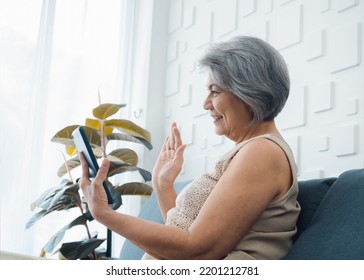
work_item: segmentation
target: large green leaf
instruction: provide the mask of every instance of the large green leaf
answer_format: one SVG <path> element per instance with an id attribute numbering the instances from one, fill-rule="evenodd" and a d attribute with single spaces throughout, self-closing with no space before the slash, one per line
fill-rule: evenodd
<path id="1" fill-rule="evenodd" d="M 67 146 L 75 146 L 72 137 L 72 132 L 80 125 L 72 125 L 64 128 L 57 132 L 51 139 L 52 142 L 54 142 L 66 145 Z"/>
<path id="2" fill-rule="evenodd" d="M 135 151 L 132 150 L 127 148 L 120 148 L 122 149 L 117 149 L 109 153 L 107 157 L 112 161 L 120 161 L 132 165 L 136 166 L 138 162 L 138 156 Z"/>
<path id="3" fill-rule="evenodd" d="M 106 136 L 107 140 L 115 140 L 126 141 L 141 144 L 145 145 L 150 151 L 153 147 L 151 143 L 144 139 L 139 137 L 132 136 L 128 134 L 120 133 L 111 133 Z"/>
<path id="4" fill-rule="evenodd" d="M 78 184 L 74 184 L 70 181 L 66 180 L 63 180 L 60 185 L 49 189 L 43 192 L 37 200 L 31 204 L 32 211 L 33 210 L 38 207 L 42 209 L 31 217 L 26 224 L 26 230 L 32 226 L 39 220 L 43 217 L 54 211 L 59 211 L 69 209 L 77 206 L 77 204 L 75 196 L 79 196 L 78 192 L 79 188 Z"/>
<path id="5" fill-rule="evenodd" d="M 103 103 L 105 104 L 101 104 L 97 107 L 93 109 L 93 115 L 97 118 L 103 120 L 113 115 L 119 111 L 119 109 L 126 106 L 126 104 L 119 104 Z"/>
<path id="6" fill-rule="evenodd" d="M 152 174 L 148 171 L 144 169 L 140 168 L 138 168 L 138 170 L 140 174 L 146 182 L 147 181 L 151 181 L 152 179 Z"/>
<path id="7" fill-rule="evenodd" d="M 26 224 L 26 229 L 30 228 L 32 226 L 39 220 L 43 217 L 55 211 L 59 211 L 66 210 L 72 208 L 77 207 L 77 204 L 75 199 L 73 195 L 69 195 L 63 194 L 65 195 L 61 196 L 53 206 L 47 210 L 48 209 L 43 209 L 38 212 L 31 217 Z"/>
<path id="8" fill-rule="evenodd" d="M 146 139 L 139 137 L 135 137 L 135 138 L 144 144 L 149 150 L 153 149 L 153 147 L 151 143 L 152 142 L 147 141 Z"/>
<path id="9" fill-rule="evenodd" d="M 122 200 L 121 196 L 115 189 L 112 183 L 107 179 L 106 178 L 105 182 L 109 190 L 111 196 L 113 200 L 113 204 L 109 206 L 113 209 L 116 210 L 122 205 Z M 92 216 L 91 213 L 89 213 L 87 214 Z"/>
<path id="10" fill-rule="evenodd" d="M 107 176 L 108 178 L 120 173 L 124 173 L 122 172 L 117 172 L 123 167 L 134 167 L 134 170 L 130 170 L 135 172 L 136 168 L 135 166 L 131 166 L 130 164 L 122 162 L 110 160 L 110 165 L 109 170 Z M 129 170 L 126 170 L 123 172 L 127 171 Z"/>
<path id="11" fill-rule="evenodd" d="M 67 145 L 65 147 L 66 153 L 67 155 L 72 156 L 76 154 L 77 154 L 77 150 L 75 146 L 71 146 Z"/>
<path id="12" fill-rule="evenodd" d="M 85 126 L 84 125 L 84 130 L 87 138 L 89 142 L 92 147 L 97 148 L 101 147 L 101 139 L 99 133 L 96 129 Z"/>
<path id="13" fill-rule="evenodd" d="M 54 195 L 51 200 L 47 210 L 49 210 L 63 202 L 65 201 L 64 198 L 64 196 L 79 196 L 78 192 L 79 188 L 79 187 L 78 183 L 74 184 L 71 184 L 63 188 L 56 193 Z"/>
<path id="14" fill-rule="evenodd" d="M 55 234 L 54 234 L 44 247 L 43 249 L 44 251 L 49 253 L 52 252 L 61 241 L 63 238 L 66 232 L 66 231 L 75 226 L 80 225 L 85 225 L 87 221 L 87 219 L 85 215 L 81 215 L 74 220 L 72 222 L 65 226 L 61 229 Z"/>
<path id="15" fill-rule="evenodd" d="M 150 181 L 151 179 L 151 173 L 148 171 L 139 167 L 130 165 L 130 164 L 111 161 L 110 162 L 110 166 L 107 177 L 108 176 L 109 177 L 126 172 L 134 171 L 138 171 L 145 181 Z"/>
<path id="16" fill-rule="evenodd" d="M 134 171 L 139 169 L 137 167 L 132 170 L 123 170 L 119 173 L 121 167 L 126 166 L 135 166 L 138 160 L 137 154 L 133 151 L 129 149 L 118 149 L 113 151 L 107 156 L 110 161 L 110 166 L 108 174 L 108 177 L 121 173 L 128 171 Z M 71 170 L 81 165 L 79 158 L 77 156 L 67 161 L 68 165 Z M 67 169 L 65 164 L 61 164 L 63 165 L 59 169 L 57 174 L 61 177 L 67 174 Z"/>
<path id="17" fill-rule="evenodd" d="M 80 160 L 78 156 L 76 156 L 66 161 L 66 163 L 63 163 L 58 170 L 57 174 L 60 178 L 61 177 L 68 173 L 68 171 L 66 165 L 67 165 L 70 170 L 71 170 L 81 165 Z"/>
<path id="18" fill-rule="evenodd" d="M 59 198 L 61 199 L 58 199 L 57 203 L 50 208 L 49 207 L 49 212 L 56 211 L 67 210 L 69 209 L 77 206 L 77 203 L 75 199 L 74 195 L 68 195 L 64 194 L 64 195 Z"/>
<path id="19" fill-rule="evenodd" d="M 102 120 L 96 119 L 86 118 L 85 125 L 85 126 L 96 129 L 96 130 L 101 131 L 102 129 Z M 104 132 L 103 130 L 104 136 L 106 136 L 113 132 L 113 128 L 106 127 L 106 129 L 104 126 Z"/>
<path id="20" fill-rule="evenodd" d="M 112 162 L 118 162 L 121 164 L 129 165 L 134 163 L 136 161 L 137 163 L 137 159 L 133 158 L 133 151 L 129 153 L 126 150 L 123 154 L 123 152 L 117 153 L 117 149 L 116 151 L 111 152 L 111 155 L 108 155 L 108 159 Z M 68 163 L 62 164 L 57 173 L 59 177 L 61 177 L 68 173 L 67 172 L 66 164 L 68 164 L 68 165 L 70 169 L 71 170 L 81 165 L 80 161 L 78 156 L 74 157 L 66 162 Z"/>
<path id="21" fill-rule="evenodd" d="M 60 193 L 61 194 L 57 196 L 60 197 L 64 194 L 69 195 L 75 195 L 78 191 L 79 188 L 77 184 L 73 184 L 73 182 L 69 180 L 65 179 L 61 181 L 61 182 L 58 186 L 50 188 L 44 191 L 38 198 L 38 199 L 31 204 L 31 209 L 33 210 L 37 207 L 47 210 L 51 209 L 52 200 L 54 204 L 54 196 L 55 196 Z"/>
<path id="22" fill-rule="evenodd" d="M 126 183 L 120 186 L 116 186 L 115 189 L 116 191 L 120 193 L 120 195 L 139 195 L 150 196 L 153 190 L 151 186 L 144 183 L 136 182 L 128 182 L 130 183 Z"/>
<path id="23" fill-rule="evenodd" d="M 122 119 L 113 119 L 111 120 L 106 120 L 104 123 L 106 127 L 116 128 L 122 132 L 138 138 L 139 139 L 143 139 L 149 143 L 151 144 L 151 137 L 150 133 L 146 130 L 137 125 L 131 121 Z"/>
<path id="24" fill-rule="evenodd" d="M 60 249 L 61 254 L 67 259 L 70 260 L 84 259 L 85 258 L 89 255 L 107 239 L 99 239 L 93 238 L 91 239 L 83 240 L 83 241 L 64 243 Z"/>
<path id="25" fill-rule="evenodd" d="M 51 141 L 66 145 L 67 146 L 75 146 L 74 142 L 72 138 L 72 132 L 80 125 L 72 125 L 64 128 L 59 131 L 52 137 Z M 97 130 L 93 128 L 85 126 L 84 129 L 87 138 L 93 148 L 100 148 L 101 146 L 101 139 L 99 134 Z"/>
<path id="26" fill-rule="evenodd" d="M 37 213 L 33 215 L 32 216 L 27 222 L 25 228 L 27 229 L 34 225 L 36 222 L 49 213 L 49 211 L 43 209 Z"/>
<path id="27" fill-rule="evenodd" d="M 48 206 L 44 207 L 42 207 L 42 204 L 50 197 L 52 197 L 57 190 L 61 189 L 69 183 L 73 183 L 69 180 L 65 179 L 61 181 L 59 185 L 55 186 L 56 187 L 49 188 L 42 192 L 40 196 L 33 202 L 31 204 L 31 210 L 33 211 L 35 208 L 39 207 L 44 209 L 48 209 Z"/>

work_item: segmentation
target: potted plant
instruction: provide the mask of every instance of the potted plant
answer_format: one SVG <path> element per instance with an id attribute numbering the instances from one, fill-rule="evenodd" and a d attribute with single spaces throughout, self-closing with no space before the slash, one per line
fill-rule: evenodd
<path id="1" fill-rule="evenodd" d="M 71 259 L 99 259 L 105 257 L 110 257 L 110 249 L 111 233 L 108 229 L 107 238 L 98 238 L 97 234 L 91 234 L 88 224 L 93 218 L 88 209 L 86 203 L 82 201 L 81 191 L 78 182 L 79 178 L 74 179 L 71 171 L 81 165 L 71 134 L 80 125 L 70 125 L 60 130 L 52 137 L 51 141 L 65 145 L 64 163 L 60 167 L 57 173 L 61 180 L 57 186 L 45 190 L 31 206 L 32 210 L 39 209 L 29 220 L 26 225 L 27 230 L 45 216 L 56 211 L 61 211 L 77 207 L 80 211 L 80 215 L 55 233 L 43 248 L 40 255 L 43 256 L 54 251 L 68 230 L 78 225 L 82 225 L 86 228 L 87 239 L 78 241 L 65 243 L 55 252 L 59 251 L 62 258 Z M 150 133 L 131 121 L 123 119 L 109 119 L 126 104 L 117 104 L 103 103 L 92 110 L 93 118 L 86 118 L 85 131 L 97 160 L 106 157 L 110 160 L 110 166 L 107 177 L 106 182 L 114 201 L 111 207 L 115 210 L 122 206 L 122 195 L 142 195 L 149 196 L 153 190 L 146 182 L 151 181 L 151 173 L 143 168 L 138 167 L 138 154 L 130 148 L 117 148 L 113 150 L 108 150 L 108 144 L 112 141 L 126 141 L 143 145 L 150 150 L 152 146 Z M 114 176 L 126 172 L 135 172 L 139 172 L 144 182 L 116 182 Z M 98 248 L 106 239 L 108 243 L 107 250 L 98 250 Z"/>

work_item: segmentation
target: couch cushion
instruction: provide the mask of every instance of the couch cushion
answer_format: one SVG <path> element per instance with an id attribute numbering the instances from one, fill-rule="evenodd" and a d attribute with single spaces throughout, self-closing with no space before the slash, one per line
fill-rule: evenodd
<path id="1" fill-rule="evenodd" d="M 304 181 L 299 181 L 299 193 L 297 199 L 301 206 L 301 211 L 297 223 L 297 232 L 294 238 L 295 241 L 300 235 L 304 231 L 305 231 L 311 222 L 312 218 L 316 211 L 323 198 L 333 183 L 335 182 L 336 178 L 325 178 L 321 179 L 316 179 Z"/>
<path id="2" fill-rule="evenodd" d="M 159 223 L 163 223 L 163 220 L 154 192 L 146 202 L 142 208 L 138 216 L 140 218 Z M 129 241 L 125 239 L 120 255 L 120 259 L 127 260 L 140 260 L 145 252 Z M 178 194 L 190 181 L 186 181 L 184 182 L 178 182 L 173 186 Z"/>
<path id="3" fill-rule="evenodd" d="M 312 219 L 308 227 L 299 237 L 294 244 L 293 247 L 286 257 L 286 259 L 339 259 L 343 260 L 348 259 L 364 259 L 364 244 L 363 240 L 364 232 L 364 221 L 363 217 L 364 211 L 364 169 L 346 171 L 341 174 L 327 192 L 326 196 L 322 200 L 317 210 L 313 215 Z"/>

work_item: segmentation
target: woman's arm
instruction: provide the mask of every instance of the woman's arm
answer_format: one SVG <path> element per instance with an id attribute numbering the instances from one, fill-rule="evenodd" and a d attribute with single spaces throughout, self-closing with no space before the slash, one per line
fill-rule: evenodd
<path id="1" fill-rule="evenodd" d="M 284 194 L 289 188 L 291 184 L 291 173 L 289 164 L 283 151 L 271 141 L 263 139 L 259 139 L 249 143 L 238 152 L 208 198 L 195 221 L 187 231 L 171 226 L 161 225 L 117 212 L 108 207 L 106 197 L 101 182 L 106 176 L 109 161 L 105 159 L 95 180 L 91 183 L 85 174 L 82 178 L 81 186 L 94 218 L 115 232 L 123 236 L 152 255 L 168 259 L 220 259 L 230 252 L 236 245 L 248 232 L 258 218 L 271 201 Z M 81 156 L 83 175 L 88 172 L 87 166 Z"/>

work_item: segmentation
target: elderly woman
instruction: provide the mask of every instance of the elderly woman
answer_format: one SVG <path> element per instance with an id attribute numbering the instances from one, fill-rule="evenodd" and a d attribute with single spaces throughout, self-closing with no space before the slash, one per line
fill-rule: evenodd
<path id="1" fill-rule="evenodd" d="M 83 172 L 81 186 L 93 217 L 110 229 L 130 240 L 146 252 L 144 259 L 280 259 L 284 257 L 292 245 L 292 238 L 296 231 L 296 222 L 300 209 L 296 199 L 298 191 L 295 162 L 291 151 L 276 127 L 274 119 L 282 109 L 289 95 L 289 77 L 285 62 L 277 51 L 264 41 L 253 37 L 239 36 L 227 42 L 215 44 L 201 60 L 201 65 L 208 70 L 207 95 L 203 107 L 210 112 L 216 133 L 227 137 L 236 143 L 235 147 L 220 158 L 213 171 L 205 174 L 193 181 L 177 196 L 173 186 L 182 166 L 185 147 L 175 123 L 172 124 L 171 132 L 165 141 L 153 171 L 153 186 L 165 224 L 158 224 L 116 212 L 109 207 L 101 182 L 106 178 L 109 162 L 104 160 L 97 176 L 92 183 L 88 178 L 87 162 L 81 158 Z"/>

